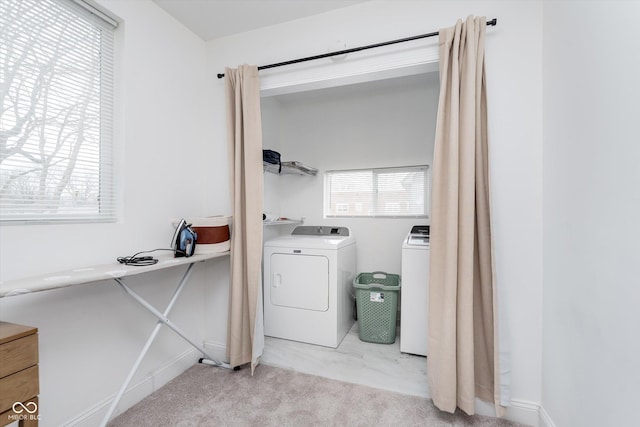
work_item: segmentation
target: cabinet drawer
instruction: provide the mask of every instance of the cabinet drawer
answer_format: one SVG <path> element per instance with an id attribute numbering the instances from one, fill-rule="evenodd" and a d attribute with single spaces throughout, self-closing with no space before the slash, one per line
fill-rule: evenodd
<path id="1" fill-rule="evenodd" d="M 39 393 L 39 386 L 38 377 L 39 375 L 38 366 L 36 365 L 0 379 L 0 412 L 9 409 L 16 402 L 24 402 L 31 398 L 36 397 Z"/>
<path id="2" fill-rule="evenodd" d="M 21 338 L 6 342 L 0 345 L 0 370 L 0 379 L 34 365 L 38 363 L 38 334 L 32 334 Z"/>

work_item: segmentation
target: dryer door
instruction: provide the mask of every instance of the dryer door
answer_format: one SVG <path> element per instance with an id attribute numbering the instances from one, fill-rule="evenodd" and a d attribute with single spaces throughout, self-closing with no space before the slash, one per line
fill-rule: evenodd
<path id="1" fill-rule="evenodd" d="M 271 304 L 279 306 L 319 311 L 327 311 L 329 306 L 329 263 L 327 257 L 318 255 L 288 254 L 276 253 L 271 255 L 270 298 Z"/>

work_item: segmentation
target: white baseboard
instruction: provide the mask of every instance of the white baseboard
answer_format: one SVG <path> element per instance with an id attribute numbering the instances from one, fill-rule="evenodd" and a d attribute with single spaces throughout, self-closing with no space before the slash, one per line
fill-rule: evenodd
<path id="1" fill-rule="evenodd" d="M 540 407 L 538 403 L 516 399 L 512 399 L 510 406 L 506 408 L 506 414 L 501 418 L 511 421 L 535 427 L 539 427 L 539 409 Z M 476 399 L 476 414 L 494 417 L 496 417 L 495 409 L 492 404 Z"/>
<path id="2" fill-rule="evenodd" d="M 213 341 L 204 341 L 204 349 L 213 357 L 218 361 L 222 361 L 228 363 L 228 361 L 226 358 L 226 344 Z"/>
<path id="3" fill-rule="evenodd" d="M 184 352 L 168 362 L 149 376 L 130 386 L 123 396 L 113 417 L 122 413 L 179 375 L 197 362 L 198 358 L 201 357 L 201 353 L 192 348 Z M 93 427 L 99 425 L 116 395 L 116 390 L 113 394 L 104 400 L 64 423 L 63 426 L 76 427 Z"/>
<path id="4" fill-rule="evenodd" d="M 506 410 L 505 416 L 501 418 L 511 421 L 534 427 L 555 427 L 555 425 L 543 407 L 539 403 L 524 400 L 512 399 L 510 405 Z M 476 414 L 496 417 L 495 409 L 488 403 L 476 399 Z"/>
<path id="5" fill-rule="evenodd" d="M 538 423 L 540 406 L 538 403 L 522 400 L 512 399 L 511 405 L 507 410 L 506 419 L 516 422 L 536 427 L 539 427 Z"/>
<path id="6" fill-rule="evenodd" d="M 540 406 L 539 417 L 539 427 L 555 427 L 554 423 L 547 412 L 545 411 L 544 407 Z"/>

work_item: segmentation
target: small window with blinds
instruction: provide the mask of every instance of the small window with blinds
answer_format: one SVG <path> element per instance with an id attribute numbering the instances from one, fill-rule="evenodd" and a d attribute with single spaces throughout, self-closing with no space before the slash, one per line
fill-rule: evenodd
<path id="1" fill-rule="evenodd" d="M 2 83 L 0 94 L 0 218 L 3 223 L 116 221 L 112 140 L 113 68 L 113 41 L 116 22 L 92 5 L 81 0 L 1 0 L 0 5 L 0 79 Z"/>
<path id="2" fill-rule="evenodd" d="M 325 217 L 408 217 L 423 218 L 428 216 L 428 165 L 391 168 L 384 168 L 360 170 L 351 170 L 329 171 L 325 172 L 325 196 L 324 211 Z"/>

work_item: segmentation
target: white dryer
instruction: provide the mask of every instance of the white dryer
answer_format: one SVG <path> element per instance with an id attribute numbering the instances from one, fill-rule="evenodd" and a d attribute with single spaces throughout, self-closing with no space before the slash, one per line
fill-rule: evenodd
<path id="1" fill-rule="evenodd" d="M 427 356 L 428 347 L 427 343 L 428 339 L 429 271 L 429 234 L 430 226 L 414 226 L 404 241 L 402 247 L 402 264 L 401 268 L 402 286 L 400 320 L 400 348 L 401 352 Z"/>
<path id="2" fill-rule="evenodd" d="M 347 227 L 307 226 L 300 226 L 295 228 L 291 235 L 277 237 L 264 243 L 264 334 L 268 336 L 336 348 L 353 325 L 352 308 L 353 304 L 351 288 L 356 272 L 356 252 L 355 239 Z"/>

